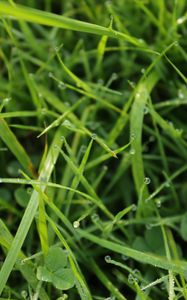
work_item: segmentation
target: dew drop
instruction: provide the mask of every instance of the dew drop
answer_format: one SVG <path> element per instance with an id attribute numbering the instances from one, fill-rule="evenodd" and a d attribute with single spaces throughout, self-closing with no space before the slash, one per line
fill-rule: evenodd
<path id="1" fill-rule="evenodd" d="M 94 141 L 97 137 L 97 134 L 95 133 L 94 132 L 91 136 L 91 137 Z"/>
<path id="2" fill-rule="evenodd" d="M 61 124 L 66 127 L 71 127 L 72 124 L 71 123 L 69 120 L 66 120 Z"/>
<path id="3" fill-rule="evenodd" d="M 106 263 L 110 263 L 111 261 L 111 257 L 108 255 L 105 256 L 105 261 Z"/>
<path id="4" fill-rule="evenodd" d="M 137 205 L 136 204 L 132 204 L 132 211 L 136 211 L 137 209 Z"/>
<path id="5" fill-rule="evenodd" d="M 53 49 L 57 52 L 61 49 L 59 48 L 61 47 L 57 46 Z"/>
<path id="6" fill-rule="evenodd" d="M 63 136 L 61 136 L 60 139 L 63 143 L 65 141 L 65 137 Z"/>
<path id="7" fill-rule="evenodd" d="M 51 72 L 49 72 L 48 75 L 49 78 L 52 78 L 53 77 L 53 73 Z"/>
<path id="8" fill-rule="evenodd" d="M 145 177 L 144 180 L 144 184 L 148 185 L 149 183 L 150 185 L 151 179 L 149 177 Z"/>
<path id="9" fill-rule="evenodd" d="M 165 185 L 165 187 L 169 188 L 170 186 L 170 182 L 166 182 Z"/>
<path id="10" fill-rule="evenodd" d="M 112 73 L 111 80 L 113 81 L 118 79 L 118 77 L 117 73 Z"/>
<path id="11" fill-rule="evenodd" d="M 26 290 L 22 290 L 21 292 L 21 296 L 25 299 L 27 298 L 28 294 Z"/>
<path id="12" fill-rule="evenodd" d="M 132 155 L 136 154 L 135 153 L 135 149 L 133 148 L 131 148 L 130 153 Z"/>
<path id="13" fill-rule="evenodd" d="M 184 94 L 181 89 L 180 91 L 179 89 L 178 93 L 178 97 L 181 99 L 184 99 Z"/>
<path id="14" fill-rule="evenodd" d="M 101 78 L 99 79 L 97 80 L 99 81 L 97 81 L 99 85 L 103 85 L 104 84 L 104 80 Z"/>
<path id="15" fill-rule="evenodd" d="M 79 228 L 80 224 L 80 222 L 79 221 L 75 221 L 73 222 L 73 226 L 75 229 Z"/>
<path id="16" fill-rule="evenodd" d="M 178 41 L 175 41 L 174 44 L 175 47 L 178 47 L 179 45 Z"/>
<path id="17" fill-rule="evenodd" d="M 157 208 L 160 208 L 161 206 L 161 201 L 158 199 L 157 198 L 156 203 Z"/>
<path id="18" fill-rule="evenodd" d="M 179 25 L 183 23 L 185 19 L 184 17 L 179 17 L 181 18 L 177 19 L 177 24 L 179 24 Z"/>
<path id="19" fill-rule="evenodd" d="M 152 225 L 150 224 L 146 224 L 146 229 L 148 230 L 152 229 Z"/>
<path id="20" fill-rule="evenodd" d="M 130 258 L 125 255 L 122 255 L 121 258 L 125 261 L 126 261 Z"/>
<path id="21" fill-rule="evenodd" d="M 128 277 L 128 281 L 130 284 L 134 284 L 135 280 L 132 274 L 129 274 Z"/>
<path id="22" fill-rule="evenodd" d="M 142 74 L 146 73 L 145 72 L 145 68 L 142 68 L 141 71 Z"/>
<path id="23" fill-rule="evenodd" d="M 141 96 L 139 92 L 136 93 L 136 98 L 140 98 L 140 96 Z"/>
<path id="24" fill-rule="evenodd" d="M 58 147 L 58 145 L 56 143 L 54 146 L 54 149 L 57 149 Z"/>
<path id="25" fill-rule="evenodd" d="M 12 100 L 11 97 L 6 97 L 8 98 L 3 99 L 3 104 L 6 105 Z"/>
<path id="26" fill-rule="evenodd" d="M 135 140 L 135 136 L 136 137 L 135 133 L 131 133 L 130 137 L 131 141 Z"/>
<path id="27" fill-rule="evenodd" d="M 46 108 L 42 108 L 41 110 L 41 114 L 44 115 L 46 114 L 47 110 Z"/>
<path id="28" fill-rule="evenodd" d="M 140 276 L 140 271 L 138 269 L 134 269 L 133 272 L 134 275 L 136 276 Z"/>
<path id="29" fill-rule="evenodd" d="M 0 183 L 4 182 L 3 181 L 1 177 L 0 179 Z"/>
<path id="30" fill-rule="evenodd" d="M 59 88 L 62 90 L 66 89 L 66 86 L 64 82 L 60 81 L 58 85 L 58 89 Z"/>
<path id="31" fill-rule="evenodd" d="M 33 190 L 30 186 L 28 189 L 27 187 L 27 193 L 30 194 L 34 191 Z"/>
<path id="32" fill-rule="evenodd" d="M 95 223 L 97 223 L 99 220 L 100 219 L 98 214 L 94 213 L 91 217 L 92 221 Z"/>
<path id="33" fill-rule="evenodd" d="M 144 115 L 145 115 L 149 113 L 149 109 L 146 105 L 144 108 Z"/>

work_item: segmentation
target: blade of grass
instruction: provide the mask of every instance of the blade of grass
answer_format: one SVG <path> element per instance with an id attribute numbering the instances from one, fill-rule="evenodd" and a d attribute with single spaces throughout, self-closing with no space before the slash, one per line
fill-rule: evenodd
<path id="1" fill-rule="evenodd" d="M 146 253 L 136 250 L 133 249 L 129 247 L 123 246 L 119 244 L 100 238 L 99 238 L 94 235 L 80 229 L 76 229 L 81 238 L 82 237 L 104 248 L 111 250 L 111 251 L 125 255 L 143 263 L 152 265 L 159 268 L 168 270 L 172 270 L 172 271 L 180 274 L 180 273 L 182 269 L 183 274 L 186 274 L 187 270 L 187 263 L 184 261 L 176 262 L 173 260 L 169 260 L 168 261 L 166 257 L 163 257 L 157 256 L 151 253 Z M 179 266 L 179 262 L 180 264 L 180 269 Z"/>
<path id="2" fill-rule="evenodd" d="M 34 166 L 33 165 L 28 155 L 21 144 L 20 143 L 17 139 L 17 138 L 11 130 L 7 123 L 4 119 L 0 118 L 0 136 L 3 141 L 9 149 L 18 160 L 25 170 L 28 171 L 29 175 L 34 176 L 35 176 Z"/>
<path id="3" fill-rule="evenodd" d="M 129 35 L 116 31 L 112 29 L 89 23 L 84 22 L 50 13 L 19 5 L 14 6 L 14 10 L 11 5 L 10 5 L 5 2 L 0 2 L 0 16 L 9 16 L 13 17 L 17 19 L 44 25 L 62 28 L 72 30 L 90 33 L 92 34 L 103 35 L 114 38 L 118 38 L 138 46 L 142 47 L 143 42 Z"/>
<path id="4" fill-rule="evenodd" d="M 35 216 L 36 212 L 38 208 L 39 198 L 40 195 L 34 190 L 32 194 L 29 202 L 17 231 L 17 232 L 9 250 L 8 254 L 4 262 L 0 272 L 0 295 L 4 288 L 8 278 L 10 274 L 17 259 L 17 257 L 23 244 L 27 234 Z M 45 190 L 46 186 L 45 182 L 48 181 L 54 168 L 57 159 L 59 154 L 59 150 L 62 144 L 60 137 L 62 131 L 58 130 L 54 138 L 50 148 L 44 164 L 39 177 L 39 181 L 43 182 L 41 189 Z"/>

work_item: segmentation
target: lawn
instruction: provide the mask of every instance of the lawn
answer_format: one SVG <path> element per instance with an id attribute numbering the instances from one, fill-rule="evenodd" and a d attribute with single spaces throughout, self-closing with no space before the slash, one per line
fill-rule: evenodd
<path id="1" fill-rule="evenodd" d="M 15 300 L 19 299 L 34 300 L 128 300 L 187 299 L 187 255 L 186 251 L 187 233 L 187 62 L 187 2 L 183 0 L 116 0 L 110 1 L 88 0 L 8 0 L 0 2 L 0 264 L 0 299 Z"/>

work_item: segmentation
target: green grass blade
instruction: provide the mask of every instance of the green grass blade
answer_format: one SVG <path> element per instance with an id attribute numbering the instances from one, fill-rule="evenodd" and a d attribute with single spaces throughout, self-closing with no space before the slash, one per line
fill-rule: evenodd
<path id="1" fill-rule="evenodd" d="M 38 208 L 39 200 L 39 193 L 34 190 L 31 197 L 20 224 L 14 239 L 7 256 L 4 262 L 0 272 L 0 295 L 4 288 L 8 278 L 10 274 L 17 259 L 17 257 L 23 244 L 27 234 L 35 216 L 36 212 Z M 54 166 L 59 154 L 59 150 L 62 144 L 62 142 L 60 138 L 61 134 L 60 129 L 56 134 L 54 138 L 50 148 L 44 164 L 40 174 L 39 179 L 43 184 L 41 188 L 43 190 L 45 190 L 46 186 L 45 184 L 49 179 L 53 170 Z"/>
<path id="2" fill-rule="evenodd" d="M 28 155 L 21 144 L 20 143 L 17 139 L 16 137 L 9 127 L 7 123 L 4 119 L 0 118 L 0 137 L 9 149 L 18 160 L 25 170 L 28 171 L 29 175 L 34 176 L 35 174 L 34 168 L 32 163 Z"/>
<path id="3" fill-rule="evenodd" d="M 0 16 L 9 16 L 14 17 L 17 19 L 40 24 L 49 26 L 78 31 L 85 32 L 93 34 L 101 35 L 105 35 L 114 38 L 123 39 L 121 40 L 127 41 L 137 46 L 142 47 L 142 42 L 135 38 L 126 34 L 119 32 L 112 30 L 114 29 L 104 27 L 97 25 L 76 20 L 61 16 L 50 13 L 19 5 L 14 6 L 14 8 L 10 5 L 4 2 L 0 2 Z"/>

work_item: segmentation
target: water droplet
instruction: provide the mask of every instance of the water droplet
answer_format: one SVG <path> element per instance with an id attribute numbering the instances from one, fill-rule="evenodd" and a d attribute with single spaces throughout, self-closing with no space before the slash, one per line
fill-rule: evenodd
<path id="1" fill-rule="evenodd" d="M 179 17 L 181 18 L 177 19 L 177 23 L 178 25 L 182 24 L 185 20 L 185 18 L 183 17 Z"/>
<path id="2" fill-rule="evenodd" d="M 103 171 L 107 171 L 108 170 L 108 166 L 106 165 L 105 165 L 102 167 Z"/>
<path id="3" fill-rule="evenodd" d="M 167 181 L 165 184 L 165 187 L 169 188 L 170 186 L 170 182 Z"/>
<path id="4" fill-rule="evenodd" d="M 58 85 L 58 89 L 59 88 L 62 90 L 66 89 L 66 86 L 64 82 L 60 81 Z"/>
<path id="5" fill-rule="evenodd" d="M 0 179 L 0 183 L 4 182 L 3 181 L 1 177 Z"/>
<path id="6" fill-rule="evenodd" d="M 64 102 L 64 104 L 66 107 L 70 107 L 70 103 L 68 102 Z"/>
<path id="7" fill-rule="evenodd" d="M 180 99 L 184 99 L 185 96 L 184 95 L 183 91 L 181 90 L 178 91 L 178 96 Z"/>
<path id="8" fill-rule="evenodd" d="M 133 272 L 134 275 L 136 276 L 140 276 L 141 273 L 140 272 L 138 269 L 134 269 Z"/>
<path id="9" fill-rule="evenodd" d="M 149 183 L 150 185 L 151 179 L 149 177 L 145 177 L 144 180 L 144 184 L 148 185 Z"/>
<path id="10" fill-rule="evenodd" d="M 3 104 L 6 105 L 13 99 L 10 97 L 6 97 L 8 98 L 3 99 Z"/>
<path id="11" fill-rule="evenodd" d="M 154 136 L 150 136 L 149 139 L 150 142 L 154 142 L 155 141 L 155 137 Z"/>
<path id="12" fill-rule="evenodd" d="M 41 99 L 43 96 L 41 92 L 39 92 L 38 95 L 39 98 Z"/>
<path id="13" fill-rule="evenodd" d="M 92 221 L 95 223 L 97 223 L 99 220 L 100 219 L 98 214 L 94 213 L 91 217 Z"/>
<path id="14" fill-rule="evenodd" d="M 121 258 L 125 261 L 126 261 L 130 258 L 124 255 L 122 255 Z"/>
<path id="15" fill-rule="evenodd" d="M 175 47 L 178 47 L 179 45 L 178 41 L 175 41 L 174 44 Z"/>
<path id="16" fill-rule="evenodd" d="M 104 84 L 104 80 L 101 78 L 100 79 L 99 78 L 97 82 L 99 85 L 103 85 Z"/>
<path id="17" fill-rule="evenodd" d="M 57 46 L 53 49 L 57 52 L 61 49 L 59 48 L 61 47 Z"/>
<path id="18" fill-rule="evenodd" d="M 148 230 L 152 229 L 152 224 L 148 224 L 150 223 L 146 224 L 146 229 Z"/>
<path id="19" fill-rule="evenodd" d="M 65 137 L 63 136 L 61 136 L 60 139 L 63 143 L 65 141 Z"/>
<path id="20" fill-rule="evenodd" d="M 139 43 L 144 44 L 145 43 L 143 39 L 138 39 Z"/>
<path id="21" fill-rule="evenodd" d="M 49 72 L 48 75 L 49 78 L 52 78 L 54 76 L 52 72 Z"/>
<path id="22" fill-rule="evenodd" d="M 132 211 L 136 211 L 137 209 L 137 205 L 136 204 L 132 204 Z"/>
<path id="23" fill-rule="evenodd" d="M 32 78 L 34 77 L 34 74 L 33 73 L 29 73 L 29 77 Z"/>
<path id="24" fill-rule="evenodd" d="M 94 132 L 91 136 L 91 137 L 94 141 L 97 137 L 97 134 L 95 133 Z"/>
<path id="25" fill-rule="evenodd" d="M 146 105 L 144 108 L 144 113 L 145 115 L 149 113 L 149 109 Z"/>
<path id="26" fill-rule="evenodd" d="M 132 142 L 134 140 L 136 136 L 135 133 L 131 133 L 130 138 Z"/>
<path id="27" fill-rule="evenodd" d="M 111 257 L 108 255 L 106 255 L 105 258 L 106 263 L 110 263 L 111 261 Z"/>
<path id="28" fill-rule="evenodd" d="M 160 208 L 161 206 L 161 201 L 162 200 L 158 199 L 157 198 L 156 203 L 157 208 Z"/>
<path id="29" fill-rule="evenodd" d="M 118 79 L 118 77 L 117 73 L 112 73 L 111 80 L 113 81 Z"/>
<path id="30" fill-rule="evenodd" d="M 146 73 L 145 72 L 145 68 L 142 68 L 141 71 L 142 74 Z"/>
<path id="31" fill-rule="evenodd" d="M 141 95 L 138 91 L 136 94 L 136 98 L 140 98 Z"/>
<path id="32" fill-rule="evenodd" d="M 61 124 L 66 127 L 71 127 L 72 125 L 70 121 L 68 120 L 66 120 Z"/>
<path id="33" fill-rule="evenodd" d="M 136 154 L 135 153 L 135 149 L 133 148 L 131 148 L 130 153 L 132 155 Z"/>
<path id="34" fill-rule="evenodd" d="M 73 222 L 73 226 L 75 229 L 79 228 L 80 224 L 80 222 L 79 221 L 75 221 Z"/>
<path id="35" fill-rule="evenodd" d="M 28 294 L 26 290 L 22 290 L 21 292 L 21 296 L 25 299 L 27 298 Z"/>
<path id="36" fill-rule="evenodd" d="M 128 281 L 130 284 L 134 284 L 135 280 L 135 279 L 132 274 L 129 274 L 128 277 Z"/>
<path id="37" fill-rule="evenodd" d="M 42 108 L 41 110 L 41 114 L 44 115 L 46 114 L 47 110 L 46 108 Z"/>
<path id="38" fill-rule="evenodd" d="M 29 187 L 28 189 L 27 187 L 27 192 L 28 194 L 32 194 L 33 190 L 33 188 Z"/>

